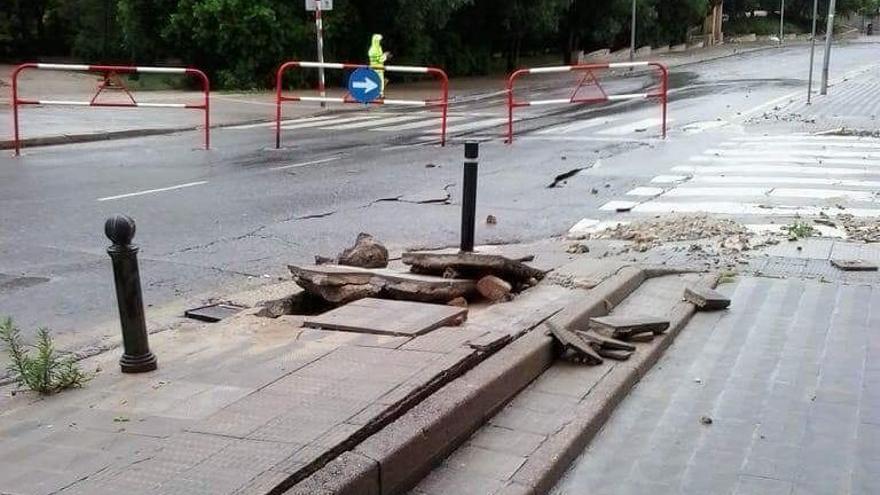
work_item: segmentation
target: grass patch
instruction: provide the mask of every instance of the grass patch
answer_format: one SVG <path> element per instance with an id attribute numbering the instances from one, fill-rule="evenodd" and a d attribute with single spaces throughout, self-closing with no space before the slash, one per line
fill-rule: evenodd
<path id="1" fill-rule="evenodd" d="M 796 221 L 790 225 L 783 227 L 784 230 L 788 232 L 789 240 L 793 241 L 813 236 L 815 232 L 815 228 L 807 222 Z"/>
<path id="2" fill-rule="evenodd" d="M 73 358 L 59 354 L 56 350 L 48 328 L 40 328 L 37 333 L 36 343 L 31 346 L 25 345 L 20 331 L 14 324 L 11 318 L 0 321 L 0 341 L 9 355 L 11 363 L 8 368 L 17 384 L 43 395 L 50 395 L 69 388 L 79 388 L 92 378 L 80 369 Z M 31 351 L 35 351 L 33 356 Z"/>

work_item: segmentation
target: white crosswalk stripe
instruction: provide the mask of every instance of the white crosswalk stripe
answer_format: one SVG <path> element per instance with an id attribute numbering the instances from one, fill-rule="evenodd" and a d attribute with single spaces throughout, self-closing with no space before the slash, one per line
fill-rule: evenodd
<path id="1" fill-rule="evenodd" d="M 649 118 L 634 122 L 631 122 L 613 127 L 597 131 L 597 134 L 608 136 L 621 136 L 643 131 L 648 131 L 659 130 L 659 129 L 663 121 L 659 118 Z M 673 119 L 668 119 L 667 124 L 672 123 Z"/>
<path id="2" fill-rule="evenodd" d="M 670 213 L 705 213 L 738 216 L 768 217 L 833 215 L 844 213 L 863 217 L 880 215 L 880 139 L 844 136 L 787 135 L 738 137 L 719 144 L 687 160 L 690 164 L 672 166 L 666 174 L 657 176 L 650 180 L 650 184 L 630 190 L 625 196 L 608 202 L 599 209 L 604 211 L 625 212 L 647 215 Z"/>
<path id="3" fill-rule="evenodd" d="M 598 118 L 586 119 L 582 121 L 555 126 L 539 131 L 535 134 L 542 135 L 547 135 L 570 134 L 595 127 L 605 126 L 620 119 L 617 117 L 602 117 Z"/>

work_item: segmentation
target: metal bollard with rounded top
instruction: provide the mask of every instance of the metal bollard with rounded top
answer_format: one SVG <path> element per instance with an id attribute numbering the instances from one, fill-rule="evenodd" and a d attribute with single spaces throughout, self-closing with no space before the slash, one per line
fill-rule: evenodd
<path id="1" fill-rule="evenodd" d="M 465 142 L 465 149 L 464 173 L 463 182 L 462 215 L 461 238 L 460 250 L 463 252 L 472 252 L 474 248 L 478 169 L 479 142 Z"/>
<path id="2" fill-rule="evenodd" d="M 124 215 L 115 215 L 107 219 L 105 226 L 105 234 L 113 244 L 107 249 L 112 261 L 117 299 L 123 337 L 124 353 L 120 360 L 121 372 L 126 373 L 141 373 L 157 370 L 157 357 L 150 351 L 145 318 L 137 255 L 139 248 L 131 244 L 136 231 L 136 225 L 133 219 Z"/>

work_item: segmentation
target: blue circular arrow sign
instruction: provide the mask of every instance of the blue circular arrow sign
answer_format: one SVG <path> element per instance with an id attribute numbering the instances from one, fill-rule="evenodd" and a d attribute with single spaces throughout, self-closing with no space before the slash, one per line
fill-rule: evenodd
<path id="1" fill-rule="evenodd" d="M 348 85 L 348 89 L 351 96 L 357 101 L 361 103 L 369 103 L 379 98 L 381 91 L 381 79 L 379 75 L 376 71 L 369 68 L 359 68 L 351 74 Z"/>

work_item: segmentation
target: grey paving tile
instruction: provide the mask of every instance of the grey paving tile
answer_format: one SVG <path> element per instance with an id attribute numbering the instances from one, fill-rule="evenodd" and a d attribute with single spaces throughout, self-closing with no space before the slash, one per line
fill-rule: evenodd
<path id="1" fill-rule="evenodd" d="M 416 488 L 413 492 L 428 495 L 446 495 L 450 494 L 473 495 L 492 495 L 502 488 L 505 482 L 478 475 L 469 471 L 465 472 L 446 466 L 441 466 L 430 473 Z"/>
<path id="2" fill-rule="evenodd" d="M 740 475 L 736 488 L 733 495 L 790 495 L 793 490 L 794 486 L 793 482 L 769 478 L 746 475 Z"/>
<path id="3" fill-rule="evenodd" d="M 474 446 L 496 451 L 525 457 L 535 451 L 546 438 L 547 436 L 492 426 L 487 426 L 479 430 L 474 436 L 469 439 L 468 444 Z"/>
<path id="4" fill-rule="evenodd" d="M 475 473 L 483 477 L 502 481 L 510 479 L 513 475 L 526 461 L 526 457 L 486 449 L 479 447 L 467 446 L 457 450 L 445 461 L 445 465 L 457 471 L 466 471 Z"/>

